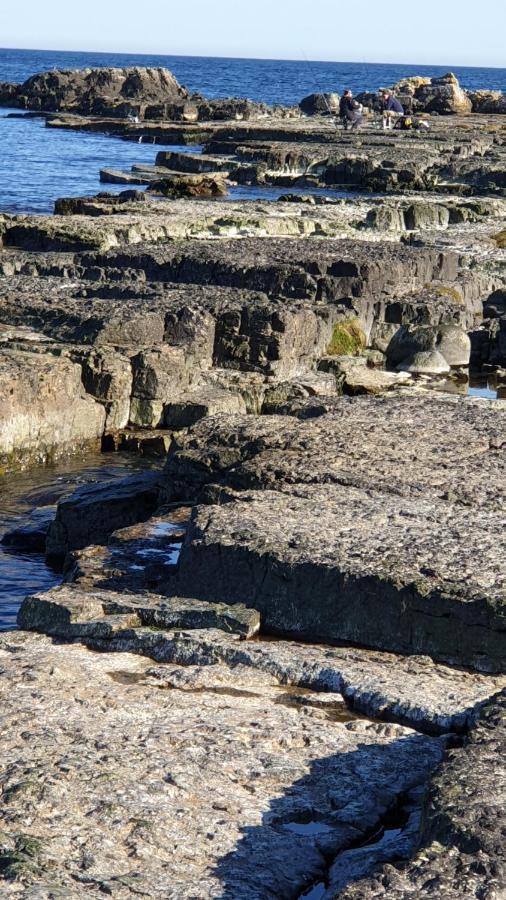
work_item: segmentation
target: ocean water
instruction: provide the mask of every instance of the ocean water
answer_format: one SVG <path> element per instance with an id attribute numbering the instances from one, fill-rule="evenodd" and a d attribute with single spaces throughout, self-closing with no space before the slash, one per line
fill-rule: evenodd
<path id="1" fill-rule="evenodd" d="M 26 527 L 37 521 L 50 521 L 54 516 L 55 505 L 60 498 L 82 485 L 102 481 L 110 481 L 153 466 L 151 462 L 134 454 L 93 454 L 86 457 L 63 461 L 49 467 L 38 467 L 29 471 L 0 478 L 0 632 L 15 628 L 17 611 L 24 597 L 29 594 L 50 589 L 61 581 L 61 576 L 46 565 L 43 554 L 20 552 L 2 544 L 2 536 L 10 530 Z"/>
<path id="2" fill-rule="evenodd" d="M 135 54 L 119 54 L 0 49 L 0 81 L 22 82 L 32 74 L 55 68 L 118 67 L 138 65 L 168 67 L 189 90 L 200 92 L 210 97 L 238 96 L 271 103 L 294 104 L 307 94 L 317 91 L 340 91 L 347 86 L 354 91 L 374 90 L 394 83 L 403 77 L 412 75 L 435 76 L 454 71 L 464 87 L 469 89 L 484 88 L 506 91 L 506 69 L 453 67 L 450 59 L 447 66 L 424 66 L 413 64 L 381 64 L 299 61 L 167 56 Z"/>
<path id="3" fill-rule="evenodd" d="M 294 104 L 310 92 L 337 90 L 349 87 L 355 91 L 375 89 L 412 74 L 439 75 L 453 68 L 464 87 L 506 90 L 506 69 L 463 68 L 448 66 L 439 67 L 298 61 L 254 60 L 121 54 L 81 53 L 0 49 L 0 81 L 22 82 L 34 73 L 55 68 L 81 68 L 101 66 L 164 66 L 172 70 L 181 83 L 210 97 L 240 96 L 273 104 Z M 135 144 L 106 136 L 46 129 L 42 120 L 6 118 L 8 111 L 0 109 L 0 211 L 50 213 L 56 197 L 88 195 L 102 190 L 121 191 L 125 186 L 100 185 L 98 174 L 102 167 L 127 168 L 136 163 L 150 164 L 155 162 L 156 148 L 150 145 Z"/>

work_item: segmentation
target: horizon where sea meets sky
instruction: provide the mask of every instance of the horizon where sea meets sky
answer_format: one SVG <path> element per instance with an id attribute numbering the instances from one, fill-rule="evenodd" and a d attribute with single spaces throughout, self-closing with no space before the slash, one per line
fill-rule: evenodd
<path id="1" fill-rule="evenodd" d="M 0 43 L 3 47 L 183 55 L 359 62 L 405 63 L 425 65 L 506 67 L 506 4 L 501 0 L 483 0 L 478 6 L 470 0 L 424 0 L 423 4 L 409 6 L 404 0 L 392 0 L 387 4 L 378 4 L 376 0 L 357 0 L 349 5 L 339 0 L 277 0 L 257 0 L 250 7 L 233 0 L 193 0 L 191 7 L 168 0 L 144 0 L 141 7 L 130 0 L 88 0 L 82 7 L 64 0 L 27 0 L 21 5 L 6 3 L 0 11 Z"/>

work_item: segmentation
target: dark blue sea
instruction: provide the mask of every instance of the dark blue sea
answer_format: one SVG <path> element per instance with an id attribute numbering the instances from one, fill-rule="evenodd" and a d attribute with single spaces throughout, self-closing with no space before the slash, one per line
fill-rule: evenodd
<path id="1" fill-rule="evenodd" d="M 273 104 L 296 105 L 306 94 L 318 91 L 340 91 L 349 86 L 354 92 L 377 89 L 413 74 L 432 76 L 454 70 L 464 87 L 506 90 L 506 69 L 462 68 L 452 66 L 450 59 L 447 66 L 391 65 L 356 63 L 260 60 L 120 54 L 82 53 L 0 49 L 0 81 L 22 82 L 34 73 L 55 68 L 122 67 L 133 65 L 166 67 L 173 71 L 179 81 L 191 90 L 200 92 L 210 97 L 240 96 Z M 100 191 L 98 174 L 101 167 L 128 168 L 135 163 L 154 163 L 157 150 L 151 145 L 135 144 L 101 135 L 83 134 L 46 129 L 42 120 L 5 119 L 7 110 L 0 110 L 0 211 L 23 212 L 51 212 L 55 197 L 84 195 Z M 107 186 L 107 190 L 122 190 L 121 186 Z"/>

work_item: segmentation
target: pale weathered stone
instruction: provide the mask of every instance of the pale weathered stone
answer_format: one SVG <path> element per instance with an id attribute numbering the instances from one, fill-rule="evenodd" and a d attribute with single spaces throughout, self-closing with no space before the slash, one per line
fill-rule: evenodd
<path id="1" fill-rule="evenodd" d="M 98 444 L 103 433 L 106 415 L 103 407 L 86 396 L 81 381 L 81 368 L 64 357 L 55 357 L 49 353 L 32 353 L 1 349 L 2 374 L 0 381 L 0 473 L 34 462 L 44 462 L 53 457 Z"/>
<path id="2" fill-rule="evenodd" d="M 140 657 L 91 653 L 83 647 L 53 644 L 45 637 L 22 633 L 1 637 L 3 727 L 2 731 L 3 817 L 1 842 L 2 876 L 9 891 L 78 895 L 82 890 L 105 891 L 123 900 L 141 893 L 153 897 L 202 898 L 230 896 L 245 898 L 296 896 L 325 872 L 325 860 L 371 832 L 400 797 L 425 781 L 442 758 L 445 743 L 398 726 L 374 723 L 348 712 L 337 695 L 321 695 L 287 690 L 271 675 L 242 667 L 148 666 Z M 321 825 L 307 830 L 303 824 L 315 820 Z M 30 840 L 31 853 L 22 850 Z"/>
<path id="3" fill-rule="evenodd" d="M 450 372 L 450 366 L 443 356 L 439 351 L 435 350 L 420 351 L 407 358 L 396 367 L 401 372 L 407 372 L 413 374 L 420 374 L 435 375 L 446 374 Z"/>

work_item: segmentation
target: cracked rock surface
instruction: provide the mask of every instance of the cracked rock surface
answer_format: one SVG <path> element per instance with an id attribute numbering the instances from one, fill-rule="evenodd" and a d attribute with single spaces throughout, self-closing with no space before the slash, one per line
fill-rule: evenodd
<path id="1" fill-rule="evenodd" d="M 136 655 L 96 655 L 80 646 L 54 646 L 48 638 L 21 633 L 0 638 L 0 655 L 3 671 L 3 818 L 8 827 L 0 838 L 2 867 L 17 875 L 18 882 L 6 882 L 7 896 L 22 896 L 23 889 L 45 897 L 63 888 L 73 897 L 97 889 L 121 898 L 139 895 L 165 897 L 292 897 L 324 872 L 326 857 L 366 836 L 398 797 L 420 784 L 441 760 L 445 743 L 400 726 L 375 723 L 347 712 L 338 694 L 319 705 L 310 691 L 298 702 L 269 675 L 239 668 L 164 665 L 153 669 Z M 314 830 L 303 826 L 314 820 L 318 823 Z"/>

